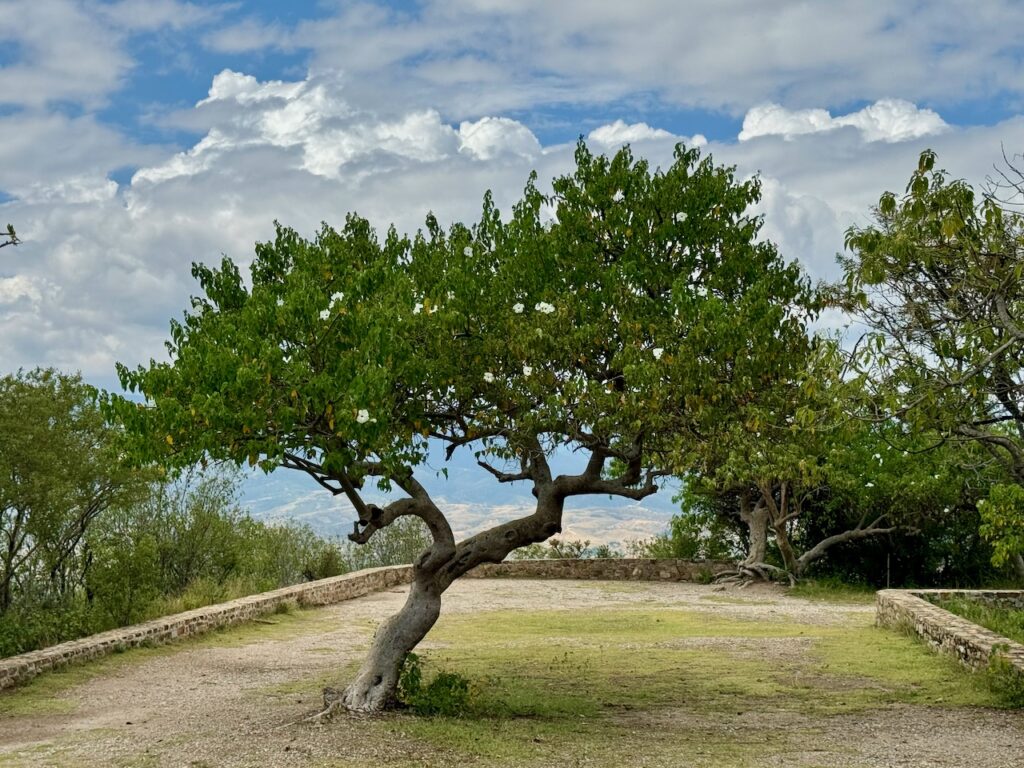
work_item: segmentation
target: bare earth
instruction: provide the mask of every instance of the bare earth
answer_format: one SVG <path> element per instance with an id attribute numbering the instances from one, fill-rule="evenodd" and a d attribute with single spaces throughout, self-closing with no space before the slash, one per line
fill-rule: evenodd
<path id="1" fill-rule="evenodd" d="M 360 738 L 362 719 L 345 715 L 324 726 L 299 721 L 319 709 L 314 685 L 296 686 L 295 681 L 344 682 L 340 669 L 360 659 L 378 622 L 399 610 L 406 590 L 401 588 L 303 614 L 286 633 L 271 625 L 258 625 L 233 642 L 230 634 L 215 640 L 181 644 L 170 651 L 129 659 L 57 694 L 65 703 L 48 714 L 0 715 L 0 766 L 269 766 L 376 765 L 429 758 L 430 765 L 448 765 L 445 755 L 387 751 L 378 740 Z M 841 766 L 955 766 L 1019 768 L 1024 765 L 1024 712 L 902 706 L 809 722 L 793 712 L 761 712 L 754 721 L 748 713 L 734 724 L 717 722 L 719 728 L 734 727 L 749 739 L 752 728 L 768 734 L 781 729 L 812 727 L 820 736 L 805 754 L 786 753 L 784 763 L 768 757 L 764 765 Z M 641 605 L 713 612 L 722 616 L 794 621 L 809 624 L 844 625 L 854 618 L 867 624 L 874 606 L 821 603 L 792 598 L 770 589 L 723 592 L 699 585 L 650 583 L 613 585 L 592 582 L 473 579 L 459 582 L 445 595 L 445 614 L 511 610 L 614 608 Z M 685 728 L 707 725 L 682 720 L 683 714 L 662 711 L 636 727 Z M 782 657 L 804 650 L 799 642 L 764 645 Z M 746 604 L 708 600 L 711 595 L 749 599 Z"/>

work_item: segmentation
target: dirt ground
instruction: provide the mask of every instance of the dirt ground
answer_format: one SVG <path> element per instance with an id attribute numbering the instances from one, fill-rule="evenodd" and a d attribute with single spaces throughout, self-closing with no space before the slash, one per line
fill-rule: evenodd
<path id="1" fill-rule="evenodd" d="M 343 683 L 344 671 L 361 657 L 377 623 L 397 611 L 407 590 L 399 588 L 293 617 L 270 617 L 266 623 L 133 658 L 131 653 L 55 693 L 54 699 L 38 710 L 0 714 L 0 766 L 190 766 L 195 767 L 378 765 L 394 761 L 417 764 L 416 755 L 389 753 L 377 740 L 362 738 L 364 720 L 345 715 L 323 726 L 300 722 L 320 707 L 312 686 L 294 686 L 296 680 Z M 1019 768 L 1024 765 L 1024 713 L 984 709 L 905 706 L 844 715 L 809 724 L 793 713 L 765 711 L 732 724 L 741 733 L 812 726 L 818 736 L 804 753 L 765 759 L 764 765 L 955 766 Z M 499 580 L 461 580 L 445 595 L 445 614 L 471 614 L 492 610 L 589 609 L 643 605 L 712 612 L 727 617 L 798 621 L 803 624 L 840 625 L 854 618 L 870 622 L 871 605 L 815 602 L 789 597 L 773 589 L 716 591 L 714 587 L 680 584 Z M 655 716 L 637 712 L 638 728 L 682 727 L 679 718 L 693 715 L 661 711 Z M 800 643 L 777 643 L 779 655 L 802 652 Z M 446 765 L 445 756 L 430 755 L 430 765 Z"/>

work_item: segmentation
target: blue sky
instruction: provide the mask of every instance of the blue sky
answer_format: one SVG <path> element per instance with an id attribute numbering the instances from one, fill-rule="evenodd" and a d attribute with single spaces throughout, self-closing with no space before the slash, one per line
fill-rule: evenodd
<path id="1" fill-rule="evenodd" d="M 256 241 L 269 236 L 274 218 L 307 232 L 354 209 L 379 224 L 414 230 L 430 209 L 445 221 L 474 217 L 486 188 L 503 207 L 515 200 L 532 168 L 547 180 L 570 167 L 574 139 L 584 135 L 595 149 L 612 152 L 625 141 L 655 164 L 668 162 L 675 142 L 686 141 L 763 180 L 765 233 L 817 278 L 833 278 L 845 228 L 866 218 L 882 190 L 901 190 L 922 148 L 933 147 L 949 172 L 981 184 L 1002 155 L 1023 152 L 1024 3 L 1005 0 L 906 2 L 659 0 L 471 0 L 187 3 L 176 0 L 0 0 L 0 224 L 14 223 L 25 243 L 0 252 L 0 371 L 44 365 L 79 371 L 99 386 L 114 387 L 114 361 L 131 364 L 162 357 L 169 319 L 181 313 L 193 288 L 188 265 L 228 255 L 245 265 Z M 673 505 L 664 497 L 602 528 L 599 506 L 580 515 L 582 535 L 622 537 L 633 519 L 638 536 L 660 527 Z M 456 483 L 437 490 L 470 520 L 486 520 L 509 499 L 467 480 L 461 501 Z M 333 504 L 309 498 L 300 478 L 252 484 L 261 509 Z"/>

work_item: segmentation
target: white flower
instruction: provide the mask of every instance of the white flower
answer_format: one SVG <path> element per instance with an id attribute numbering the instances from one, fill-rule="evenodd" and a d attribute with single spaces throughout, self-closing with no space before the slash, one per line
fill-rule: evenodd
<path id="1" fill-rule="evenodd" d="M 528 365 L 524 365 L 522 371 L 523 369 L 523 374 L 527 377 L 531 376 L 534 368 Z"/>
<path id="2" fill-rule="evenodd" d="M 707 293 L 707 288 L 703 285 L 698 285 L 695 290 L 697 295 L 701 297 L 706 297 Z"/>
<path id="3" fill-rule="evenodd" d="M 331 303 L 339 302 L 343 300 L 344 296 L 343 292 L 337 292 L 332 294 L 330 298 Z"/>
<path id="4" fill-rule="evenodd" d="M 685 212 L 678 212 L 673 216 L 675 223 L 681 223 L 685 222 L 689 215 Z"/>
<path id="5" fill-rule="evenodd" d="M 420 314 L 423 308 L 423 304 L 421 303 L 416 303 L 414 306 L 413 310 L 413 314 Z"/>
<path id="6" fill-rule="evenodd" d="M 544 314 L 550 314 L 555 311 L 555 307 L 547 302 L 540 302 L 535 305 L 535 310 Z"/>
<path id="7" fill-rule="evenodd" d="M 472 247 L 470 246 L 466 246 L 463 252 L 465 256 L 470 257 L 472 256 L 474 252 Z"/>
<path id="8" fill-rule="evenodd" d="M 656 360 L 660 360 L 664 353 L 664 349 L 659 347 L 653 349 L 652 352 L 653 355 Z"/>
<path id="9" fill-rule="evenodd" d="M 284 305 L 284 299 L 279 297 L 276 301 L 276 306 L 280 307 Z"/>
<path id="10" fill-rule="evenodd" d="M 617 190 L 612 197 L 612 200 L 616 202 L 623 200 L 624 196 L 622 190 Z"/>
<path id="11" fill-rule="evenodd" d="M 323 309 L 319 314 L 320 319 L 325 321 L 329 319 L 331 315 L 330 309 Z"/>
<path id="12" fill-rule="evenodd" d="M 948 506 L 943 509 L 943 512 L 947 514 L 950 512 L 950 508 Z"/>
<path id="13" fill-rule="evenodd" d="M 489 372 L 485 372 L 483 375 L 483 380 L 487 383 L 493 383 L 495 379 L 493 373 Z"/>
<path id="14" fill-rule="evenodd" d="M 877 459 L 881 459 L 881 455 L 879 453 L 875 453 L 872 458 Z"/>
<path id="15" fill-rule="evenodd" d="M 514 313 L 518 314 L 522 314 L 525 308 L 523 303 L 519 302 L 513 305 L 512 309 Z"/>
<path id="16" fill-rule="evenodd" d="M 873 488 L 874 487 L 874 483 L 869 481 L 865 485 L 865 487 L 869 488 Z"/>
<path id="17" fill-rule="evenodd" d="M 364 409 L 359 409 L 357 413 L 356 418 L 357 423 L 362 424 L 367 423 L 370 419 L 369 415 L 368 410 Z"/>

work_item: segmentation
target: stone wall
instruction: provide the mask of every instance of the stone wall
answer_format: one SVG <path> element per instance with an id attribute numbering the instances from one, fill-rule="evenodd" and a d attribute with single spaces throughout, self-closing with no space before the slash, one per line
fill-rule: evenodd
<path id="1" fill-rule="evenodd" d="M 715 575 L 737 568 L 735 563 L 718 561 L 694 561 L 666 559 L 610 558 L 606 559 L 564 559 L 513 561 L 482 565 L 467 574 L 468 577 L 500 577 L 574 579 L 587 580 L 692 581 L 706 581 Z"/>
<path id="2" fill-rule="evenodd" d="M 354 573 L 296 585 L 186 612 L 98 634 L 5 659 L 0 659 L 0 690 L 18 685 L 44 671 L 95 658 L 134 647 L 163 643 L 254 619 L 273 612 L 283 605 L 318 606 L 336 603 L 409 582 L 412 570 L 409 565 L 365 570 Z"/>
<path id="3" fill-rule="evenodd" d="M 367 570 L 287 587 L 106 632 L 0 660 L 0 691 L 28 680 L 42 672 L 138 646 L 160 644 L 246 621 L 274 612 L 281 605 L 291 603 L 303 606 L 319 606 L 333 604 L 411 581 L 412 570 L 409 565 Z M 725 562 L 640 559 L 590 559 L 586 560 L 559 560 L 513 561 L 481 566 L 466 575 L 474 577 L 504 577 L 625 580 L 696 581 L 735 567 Z"/>
<path id="4" fill-rule="evenodd" d="M 1003 657 L 1024 677 L 1024 646 L 977 625 L 934 604 L 929 601 L 956 598 L 977 599 L 987 603 L 1024 608 L 1024 591 L 1008 590 L 880 590 L 876 597 L 877 625 L 911 630 L 922 638 L 934 649 L 954 656 L 964 665 L 976 670 L 987 668 L 990 659 L 997 647 Z"/>

